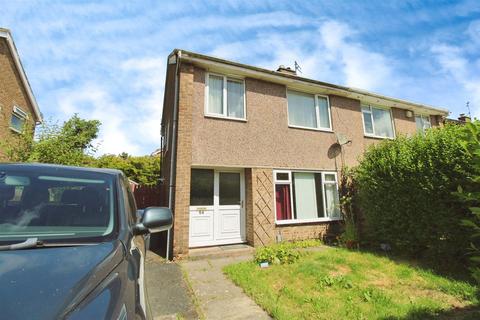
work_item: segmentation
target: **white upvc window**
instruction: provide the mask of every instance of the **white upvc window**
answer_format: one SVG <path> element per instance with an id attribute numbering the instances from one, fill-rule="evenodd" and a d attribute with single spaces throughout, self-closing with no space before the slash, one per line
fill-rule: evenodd
<path id="1" fill-rule="evenodd" d="M 246 110 L 245 87 L 244 79 L 237 79 L 218 74 L 210 73 L 206 73 L 205 100 L 205 115 L 209 116 L 226 118 L 242 120 L 246 120 Z"/>
<path id="2" fill-rule="evenodd" d="M 28 114 L 20 108 L 18 106 L 14 106 L 13 109 L 10 125 L 10 129 L 18 133 L 22 133 L 24 128 L 25 123 L 28 117 Z"/>
<path id="3" fill-rule="evenodd" d="M 391 109 L 387 109 L 373 106 L 369 105 L 361 105 L 362 113 L 364 130 L 364 134 L 367 136 L 382 138 L 395 138 L 395 133 L 392 114 L 391 113 Z"/>
<path id="4" fill-rule="evenodd" d="M 430 116 L 426 115 L 415 115 L 415 119 L 417 131 L 423 134 L 427 131 L 426 130 L 431 128 L 431 125 Z"/>
<path id="5" fill-rule="evenodd" d="M 337 172 L 317 171 L 283 170 L 274 170 L 275 214 L 275 220 L 277 224 L 284 224 L 305 223 L 340 220 L 341 219 L 337 177 Z"/>
<path id="6" fill-rule="evenodd" d="M 332 131 L 330 106 L 328 96 L 309 94 L 291 90 L 287 90 L 288 116 L 288 123 L 290 127 L 294 127 L 310 129 Z"/>

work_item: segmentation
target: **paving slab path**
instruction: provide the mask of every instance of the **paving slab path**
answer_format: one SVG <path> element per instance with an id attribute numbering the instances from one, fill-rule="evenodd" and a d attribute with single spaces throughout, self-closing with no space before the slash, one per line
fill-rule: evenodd
<path id="1" fill-rule="evenodd" d="M 252 257 L 251 253 L 245 254 L 219 258 L 213 258 L 207 257 L 204 259 L 186 260 L 181 262 L 182 267 L 186 272 L 188 276 L 190 284 L 193 290 L 199 305 L 206 319 L 230 319 L 234 320 L 247 319 L 270 319 L 272 318 L 238 287 L 223 274 L 222 268 L 227 265 L 251 259 Z"/>

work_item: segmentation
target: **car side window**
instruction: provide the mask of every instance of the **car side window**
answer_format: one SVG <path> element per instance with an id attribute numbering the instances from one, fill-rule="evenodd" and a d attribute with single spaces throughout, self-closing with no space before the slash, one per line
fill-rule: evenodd
<path id="1" fill-rule="evenodd" d="M 129 199 L 128 190 L 129 192 L 129 185 L 130 184 L 126 183 L 126 179 L 122 177 L 120 180 L 124 204 L 125 209 L 128 221 L 130 225 L 133 225 L 136 221 L 137 220 L 133 218 L 134 213 L 133 209 L 131 206 Z"/>
<path id="2" fill-rule="evenodd" d="M 130 206 L 132 210 L 132 212 L 131 210 L 133 220 L 136 224 L 137 220 L 137 216 L 136 214 L 137 210 L 136 201 L 134 197 L 133 193 L 129 187 L 127 194 L 128 192 L 128 198 Z"/>
<path id="3" fill-rule="evenodd" d="M 125 204 L 126 206 L 129 210 L 129 218 L 132 223 L 136 223 L 137 221 L 137 214 L 136 216 L 137 209 L 136 202 L 133 193 L 131 189 L 130 184 L 127 178 L 124 178 L 123 181 L 125 193 L 125 199 L 126 203 Z"/>

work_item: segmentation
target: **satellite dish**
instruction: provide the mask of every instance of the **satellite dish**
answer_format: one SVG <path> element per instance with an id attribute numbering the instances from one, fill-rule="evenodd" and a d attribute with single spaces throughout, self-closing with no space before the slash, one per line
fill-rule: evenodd
<path id="1" fill-rule="evenodd" d="M 337 143 L 340 145 L 345 145 L 352 141 L 345 135 L 341 133 L 335 133 L 337 139 Z"/>

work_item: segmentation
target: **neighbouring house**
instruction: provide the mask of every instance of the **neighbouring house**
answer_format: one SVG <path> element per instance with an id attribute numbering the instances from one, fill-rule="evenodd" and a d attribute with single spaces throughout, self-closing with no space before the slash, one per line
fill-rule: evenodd
<path id="1" fill-rule="evenodd" d="M 261 246 L 284 240 L 296 240 L 321 237 L 341 219 L 338 190 L 339 175 L 343 166 L 354 166 L 368 146 L 384 139 L 393 139 L 400 135 L 411 135 L 442 124 L 449 110 L 389 97 L 366 91 L 300 77 L 293 69 L 282 67 L 274 71 L 177 49 L 169 55 L 168 60 L 162 121 L 162 192 L 164 205 L 171 207 L 174 213 L 174 225 L 171 245 L 175 256 L 188 254 L 190 248 L 205 246 L 245 243 L 255 246 Z"/>
<path id="2" fill-rule="evenodd" d="M 42 116 L 23 68 L 10 31 L 6 29 L 0 28 L 0 141 L 6 142 L 13 140 L 19 134 L 23 132 L 25 126 L 29 126 L 34 130 L 35 124 L 42 122 Z M 6 156 L 2 154 L 2 149 L 0 145 L 0 161 Z"/>
<path id="3" fill-rule="evenodd" d="M 464 125 L 467 123 L 471 122 L 471 117 L 466 115 L 466 114 L 461 113 L 458 117 L 457 119 L 447 118 L 445 119 L 444 123 L 447 124 Z"/>

